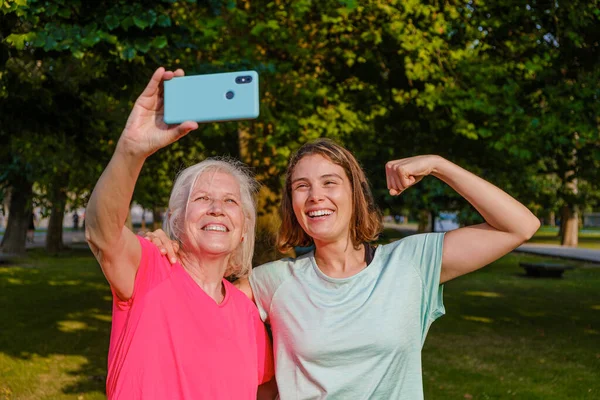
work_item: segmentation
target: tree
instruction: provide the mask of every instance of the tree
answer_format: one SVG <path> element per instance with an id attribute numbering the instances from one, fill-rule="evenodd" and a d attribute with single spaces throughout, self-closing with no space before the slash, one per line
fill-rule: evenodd
<path id="1" fill-rule="evenodd" d="M 598 2 L 533 2 L 520 6 L 508 1 L 480 2 L 469 8 L 469 18 L 482 32 L 475 47 L 479 49 L 479 61 L 465 67 L 464 71 L 487 82 L 495 82 L 500 91 L 486 84 L 478 87 L 479 91 L 489 97 L 488 104 L 495 104 L 502 112 L 488 118 L 493 124 L 494 147 L 504 149 L 536 167 L 534 174 L 548 177 L 549 182 L 559 182 L 556 200 L 562 207 L 563 245 L 577 246 L 577 211 L 585 202 L 593 201 L 598 189 L 597 169 L 600 165 L 599 104 L 600 54 L 598 26 L 600 15 Z M 589 188 L 585 192 L 577 190 L 581 183 Z"/>
<path id="2" fill-rule="evenodd" d="M 52 252 L 62 247 L 62 219 L 68 190 L 89 190 L 97 178 L 98 165 L 106 160 L 107 155 L 95 149 L 110 151 L 115 135 L 115 120 L 122 126 L 129 108 L 127 102 L 154 66 L 144 67 L 145 63 L 160 58 L 160 50 L 167 45 L 166 33 L 179 31 L 179 27 L 173 27 L 169 16 L 178 11 L 181 5 L 172 5 L 157 1 L 153 3 L 105 2 L 86 3 L 57 0 L 47 2 L 4 1 L 0 3 L 2 64 L 0 70 L 3 97 L 10 100 L 2 101 L 2 140 L 26 154 L 20 159 L 32 166 L 32 179 L 40 185 L 46 201 L 52 209 L 47 246 Z M 11 213 L 9 219 L 17 218 L 24 213 Z M 18 182 L 5 181 L 7 185 L 14 187 Z M 24 248 L 24 240 L 18 247 Z"/>

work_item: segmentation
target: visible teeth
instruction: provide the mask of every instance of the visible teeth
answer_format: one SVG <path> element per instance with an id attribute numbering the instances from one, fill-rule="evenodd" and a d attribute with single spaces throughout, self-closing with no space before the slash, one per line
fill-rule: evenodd
<path id="1" fill-rule="evenodd" d="M 203 230 L 208 231 L 218 231 L 225 232 L 227 231 L 225 226 L 221 225 L 208 225 L 204 227 Z"/>
<path id="2" fill-rule="evenodd" d="M 311 217 L 317 217 L 326 215 L 330 215 L 334 212 L 333 211 L 327 210 L 319 210 L 315 211 L 312 211 L 307 214 Z"/>

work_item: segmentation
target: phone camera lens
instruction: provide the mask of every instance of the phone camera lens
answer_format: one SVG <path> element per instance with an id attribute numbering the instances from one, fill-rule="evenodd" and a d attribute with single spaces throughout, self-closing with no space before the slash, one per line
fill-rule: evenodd
<path id="1" fill-rule="evenodd" d="M 230 100 L 234 97 L 234 92 L 232 91 L 228 91 L 227 93 L 226 91 L 225 97 Z"/>
<path id="2" fill-rule="evenodd" d="M 251 82 L 252 81 L 252 77 L 250 76 L 238 76 L 237 78 L 236 76 L 235 82 L 238 84 L 246 84 Z"/>

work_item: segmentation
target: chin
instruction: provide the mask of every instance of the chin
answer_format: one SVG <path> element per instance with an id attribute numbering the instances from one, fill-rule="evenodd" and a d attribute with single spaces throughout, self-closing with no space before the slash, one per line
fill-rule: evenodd
<path id="1" fill-rule="evenodd" d="M 332 242 L 338 240 L 339 237 L 335 235 L 331 235 L 331 232 L 312 232 L 308 235 L 311 236 L 315 241 L 326 242 Z"/>
<path id="2" fill-rule="evenodd" d="M 233 249 L 229 246 L 202 246 L 200 249 L 203 253 L 213 255 L 226 255 L 232 253 L 236 249 Z"/>

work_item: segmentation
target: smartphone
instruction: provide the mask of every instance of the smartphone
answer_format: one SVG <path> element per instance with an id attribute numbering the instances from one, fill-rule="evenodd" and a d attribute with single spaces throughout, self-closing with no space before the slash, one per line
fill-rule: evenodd
<path id="1" fill-rule="evenodd" d="M 199 75 L 176 77 L 164 82 L 164 121 L 168 124 L 174 124 L 186 121 L 209 122 L 253 119 L 259 116 L 259 84 L 257 71 L 241 71 L 237 72 Z"/>

